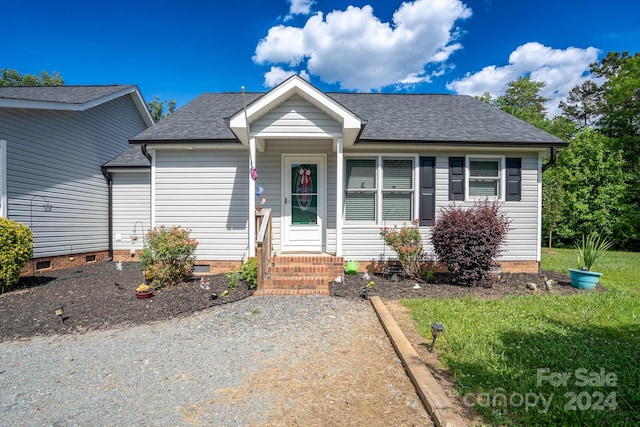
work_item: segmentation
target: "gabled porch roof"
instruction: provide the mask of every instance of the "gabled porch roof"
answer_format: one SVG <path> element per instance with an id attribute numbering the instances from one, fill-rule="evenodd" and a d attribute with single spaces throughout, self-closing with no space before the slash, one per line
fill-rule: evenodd
<path id="1" fill-rule="evenodd" d="M 249 129 L 252 123 L 289 99 L 296 95 L 301 97 L 315 107 L 322 111 L 341 125 L 343 142 L 345 146 L 352 146 L 362 131 L 366 122 L 329 96 L 314 87 L 299 76 L 294 75 L 270 91 L 254 100 L 243 109 L 232 115 L 229 119 L 229 126 L 239 141 L 243 144 L 248 145 Z M 261 134 L 251 134 L 251 137 L 260 138 Z"/>

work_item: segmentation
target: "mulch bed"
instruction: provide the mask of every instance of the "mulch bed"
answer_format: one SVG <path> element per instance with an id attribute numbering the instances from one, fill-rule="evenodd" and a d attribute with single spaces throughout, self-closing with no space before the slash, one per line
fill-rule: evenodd
<path id="1" fill-rule="evenodd" d="M 19 284 L 9 292 L 0 295 L 0 341 L 28 338 L 34 336 L 84 332 L 92 330 L 135 325 L 178 318 L 221 304 L 227 304 L 251 296 L 253 292 L 241 282 L 237 289 L 229 289 L 229 281 L 222 275 L 213 275 L 196 278 L 176 286 L 158 289 L 150 299 L 137 299 L 134 293 L 135 288 L 143 282 L 143 269 L 138 263 L 124 263 L 121 271 L 117 270 L 114 262 L 91 264 L 80 268 L 46 272 L 21 278 Z M 548 272 L 547 277 L 558 281 L 549 291 L 545 289 L 541 276 L 529 274 L 504 274 L 499 282 L 491 288 L 471 288 L 452 285 L 447 274 L 437 274 L 427 284 L 388 276 L 374 275 L 368 278 L 362 274 L 346 275 L 343 283 L 333 283 L 330 287 L 331 294 L 336 297 L 351 298 L 362 298 L 362 289 L 371 279 L 375 284 L 368 294 L 391 300 L 432 297 L 443 298 L 470 296 L 497 298 L 505 295 L 544 294 L 571 294 L 583 292 L 570 286 L 567 275 Z M 538 288 L 535 292 L 527 289 L 526 283 L 535 282 Z M 54 313 L 61 304 L 64 308 L 62 319 Z"/>

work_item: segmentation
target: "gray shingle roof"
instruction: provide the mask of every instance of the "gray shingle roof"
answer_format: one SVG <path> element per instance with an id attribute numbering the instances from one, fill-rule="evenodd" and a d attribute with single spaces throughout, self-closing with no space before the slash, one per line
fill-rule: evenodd
<path id="1" fill-rule="evenodd" d="M 65 104 L 76 104 L 80 105 L 98 99 L 129 89 L 136 88 L 136 86 L 130 85 L 113 85 L 109 86 L 61 86 L 39 87 L 0 87 L 0 100 L 18 100 L 23 101 L 46 102 Z"/>
<path id="2" fill-rule="evenodd" d="M 409 142 L 455 144 L 521 145 L 561 146 L 567 144 L 560 139 L 525 122 L 469 96 L 458 95 L 326 93 L 332 98 L 367 122 L 360 138 L 359 143 L 392 142 Z M 237 141 L 225 120 L 243 108 L 242 93 L 205 93 L 133 139 L 132 143 L 167 142 L 208 142 Z M 247 104 L 264 94 L 257 93 L 246 93 Z"/>
<path id="3" fill-rule="evenodd" d="M 127 168 L 150 167 L 150 163 L 148 159 L 142 154 L 140 147 L 136 146 L 132 146 L 120 154 L 103 165 L 103 167 L 110 168 Z"/>

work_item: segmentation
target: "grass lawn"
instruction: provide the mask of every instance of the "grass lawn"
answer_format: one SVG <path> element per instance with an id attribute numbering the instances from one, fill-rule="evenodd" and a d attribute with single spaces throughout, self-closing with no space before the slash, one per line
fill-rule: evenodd
<path id="1" fill-rule="evenodd" d="M 463 397 L 465 404 L 473 405 L 490 425 L 549 425 L 630 426 L 640 425 L 640 253 L 607 252 L 594 266 L 593 270 L 603 272 L 600 284 L 607 292 L 586 292 L 571 296 L 548 295 L 514 296 L 496 300 L 486 300 L 475 298 L 414 300 L 403 302 L 409 307 L 422 335 L 430 339 L 430 324 L 436 320 L 446 325 L 446 331 L 436 344 L 441 360 L 455 378 L 456 393 Z M 554 249 L 552 253 L 542 252 L 542 269 L 568 273 L 566 269 L 575 267 L 578 250 Z"/>

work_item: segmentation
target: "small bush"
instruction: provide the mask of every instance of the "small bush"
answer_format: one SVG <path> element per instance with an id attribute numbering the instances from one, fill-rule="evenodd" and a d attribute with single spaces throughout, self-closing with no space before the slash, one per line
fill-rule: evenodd
<path id="1" fill-rule="evenodd" d="M 472 207 L 465 209 L 454 205 L 442 209 L 440 217 L 436 221 L 432 230 L 432 242 L 437 258 L 445 264 L 452 275 L 455 282 L 465 286 L 491 286 L 490 269 L 496 265 L 495 261 L 501 250 L 501 246 L 509 230 L 509 220 L 501 213 L 497 203 L 486 200 L 482 202 L 476 202 Z"/>
<path id="2" fill-rule="evenodd" d="M 0 217 L 0 287 L 3 293 L 5 288 L 10 288 L 18 282 L 21 270 L 31 258 L 33 254 L 33 238 L 30 228 L 18 222 Z"/>
<path id="3" fill-rule="evenodd" d="M 156 283 L 156 287 L 171 286 L 187 280 L 191 275 L 195 258 L 194 254 L 198 244 L 195 239 L 190 238 L 190 231 L 177 226 L 167 227 L 163 225 L 148 232 L 145 246 L 141 252 L 140 257 L 141 264 L 148 270 Z"/>
<path id="4" fill-rule="evenodd" d="M 229 288 L 233 290 L 237 289 L 239 281 L 245 281 L 248 285 L 249 289 L 253 290 L 257 289 L 257 262 L 255 258 L 251 258 L 246 262 L 243 263 L 238 271 L 234 271 L 225 273 L 225 277 L 229 280 Z"/>
<path id="5" fill-rule="evenodd" d="M 380 233 L 386 245 L 394 249 L 403 268 L 407 276 L 416 279 L 420 279 L 421 275 L 421 262 L 424 256 L 421 236 L 419 228 L 419 220 L 413 220 L 410 226 L 405 223 L 400 229 L 396 226 L 392 229 L 385 227 L 381 229 Z"/>

